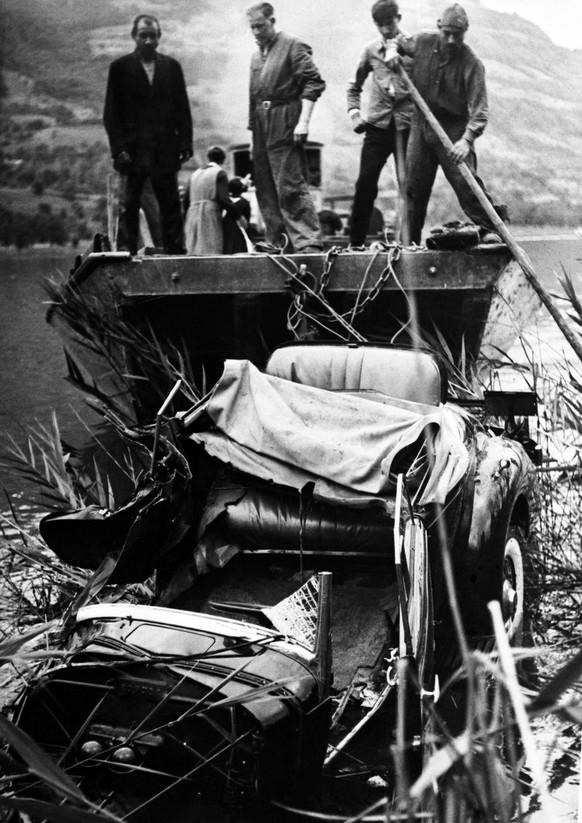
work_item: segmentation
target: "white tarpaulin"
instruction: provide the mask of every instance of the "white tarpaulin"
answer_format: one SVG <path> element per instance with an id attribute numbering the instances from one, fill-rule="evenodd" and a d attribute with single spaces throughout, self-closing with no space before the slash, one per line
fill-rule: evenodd
<path id="1" fill-rule="evenodd" d="M 372 400 L 354 393 L 332 392 L 266 375 L 244 360 L 227 360 L 222 376 L 214 388 L 205 410 L 222 436 L 208 432 L 209 452 L 238 469 L 283 484 L 301 488 L 309 476 L 352 490 L 365 495 L 385 497 L 389 494 L 390 474 L 405 449 L 419 441 L 428 426 L 432 436 L 428 439 L 429 461 L 432 465 L 428 482 L 423 489 L 421 503 L 444 502 L 447 493 L 462 477 L 468 465 L 468 453 L 463 441 L 464 423 L 458 412 L 444 407 L 431 407 L 397 401 L 397 405 Z M 205 443 L 205 432 L 191 434 L 193 440 Z M 293 481 L 293 468 L 299 469 Z"/>

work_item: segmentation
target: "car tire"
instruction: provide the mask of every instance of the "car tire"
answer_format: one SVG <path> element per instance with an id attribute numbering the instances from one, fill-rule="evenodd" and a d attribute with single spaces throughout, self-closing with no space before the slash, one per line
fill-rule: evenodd
<path id="1" fill-rule="evenodd" d="M 504 547 L 502 588 L 500 601 L 505 627 L 509 642 L 513 645 L 521 645 L 523 640 L 524 619 L 525 611 L 525 560 L 524 555 L 527 551 L 527 541 L 523 530 L 519 525 L 511 524 L 508 529 Z"/>

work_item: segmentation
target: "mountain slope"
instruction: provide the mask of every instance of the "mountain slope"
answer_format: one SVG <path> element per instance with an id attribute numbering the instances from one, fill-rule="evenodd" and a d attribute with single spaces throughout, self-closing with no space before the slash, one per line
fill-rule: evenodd
<path id="1" fill-rule="evenodd" d="M 482 173 L 497 199 L 511 203 L 553 201 L 562 212 L 578 210 L 582 202 L 582 52 L 557 47 L 535 25 L 520 18 L 486 9 L 478 0 L 464 2 L 471 22 L 466 39 L 486 65 L 492 121 L 477 145 Z M 70 103 L 83 104 L 100 117 L 108 65 L 113 57 L 132 49 L 129 27 L 137 8 L 132 0 L 52 0 L 3 0 L 0 20 L 5 68 L 32 79 L 35 90 Z M 152 0 L 147 8 L 160 17 L 163 33 L 160 49 L 177 57 L 182 63 L 192 100 L 197 154 L 201 159 L 208 144 L 246 142 L 248 63 L 254 45 L 245 18 L 246 0 L 231 0 L 227 3 Z M 304 38 L 313 47 L 315 59 L 329 87 L 315 108 L 310 136 L 325 143 L 324 186 L 336 192 L 351 191 L 357 170 L 361 138 L 351 132 L 345 108 L 345 90 L 365 42 L 376 35 L 369 11 L 371 3 L 363 0 L 338 0 L 316 3 L 311 0 L 296 0 L 276 5 L 279 26 Z M 410 0 L 403 8 L 403 27 L 410 32 L 433 28 L 445 3 L 428 0 Z"/>

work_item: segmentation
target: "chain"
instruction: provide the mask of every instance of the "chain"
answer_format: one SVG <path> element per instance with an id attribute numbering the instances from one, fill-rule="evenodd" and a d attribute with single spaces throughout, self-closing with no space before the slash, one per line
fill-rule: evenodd
<path id="1" fill-rule="evenodd" d="M 352 318 L 361 313 L 368 304 L 374 301 L 379 294 L 383 287 L 390 277 L 394 275 L 394 264 L 400 259 L 401 253 L 401 246 L 389 248 L 388 256 L 388 260 L 377 281 L 361 303 L 355 306 L 353 311 Z"/>
<path id="2" fill-rule="evenodd" d="M 341 252 L 341 248 L 337 246 L 333 246 L 327 251 L 322 273 L 320 279 L 318 293 L 322 295 L 328 284 L 332 267 L 335 260 Z"/>
<path id="3" fill-rule="evenodd" d="M 377 281 L 367 294 L 360 304 L 359 301 L 359 293 L 355 306 L 341 315 L 344 319 L 349 317 L 351 320 L 363 311 L 365 307 L 376 299 L 385 284 L 391 276 L 395 277 L 394 264 L 401 258 L 402 246 L 392 246 L 388 251 L 388 259 L 386 265 L 380 274 Z M 323 291 L 329 281 L 333 261 L 337 255 L 338 251 L 337 247 L 333 247 L 328 254 L 320 282 L 319 294 L 323 296 Z M 368 273 L 376 258 L 376 253 L 367 269 L 362 282 L 365 283 Z M 334 251 L 334 256 L 331 260 L 330 253 Z"/>
<path id="4" fill-rule="evenodd" d="M 300 270 L 291 259 L 281 255 L 287 264 L 291 265 L 294 271 L 287 268 L 274 256 L 270 256 L 274 263 L 286 272 L 288 276 L 287 287 L 294 283 L 296 287 L 290 289 L 294 293 L 288 314 L 288 327 L 295 337 L 299 339 L 298 329 L 301 316 L 330 332 L 323 319 L 339 321 L 350 335 L 364 340 L 363 336 L 356 332 L 352 325 L 354 318 L 364 311 L 365 307 L 375 300 L 391 276 L 398 282 L 394 270 L 394 265 L 401 257 L 402 247 L 398 245 L 389 247 L 387 262 L 375 283 L 360 303 L 359 299 L 369 272 L 380 250 L 377 250 L 364 275 L 361 287 L 353 307 L 342 314 L 335 311 L 329 303 L 324 293 L 329 284 L 334 262 L 342 251 L 341 247 L 333 246 L 326 254 L 321 276 L 317 278 L 302 265 Z M 305 311 L 305 294 L 311 294 L 326 309 L 325 313 Z M 306 274 L 310 276 L 314 283 L 313 288 L 309 287 L 305 281 Z"/>

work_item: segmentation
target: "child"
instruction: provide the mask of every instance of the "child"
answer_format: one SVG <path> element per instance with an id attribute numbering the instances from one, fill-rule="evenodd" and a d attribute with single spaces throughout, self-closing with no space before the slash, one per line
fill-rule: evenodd
<path id="1" fill-rule="evenodd" d="M 250 222 L 251 210 L 250 202 L 241 195 L 246 191 L 246 187 L 240 177 L 234 177 L 229 181 L 228 188 L 231 202 L 234 208 L 233 212 L 224 213 L 222 220 L 223 236 L 223 254 L 244 253 L 248 251 L 247 243 L 240 226 L 246 230 Z"/>

